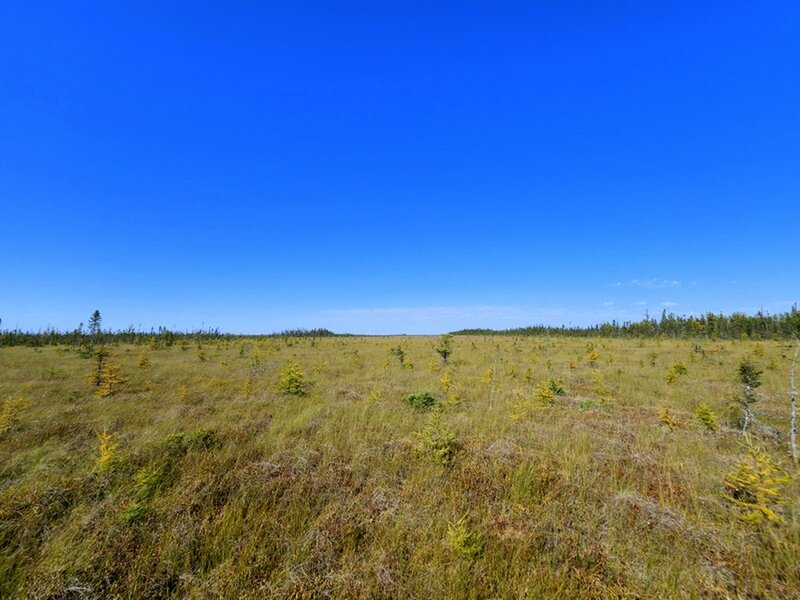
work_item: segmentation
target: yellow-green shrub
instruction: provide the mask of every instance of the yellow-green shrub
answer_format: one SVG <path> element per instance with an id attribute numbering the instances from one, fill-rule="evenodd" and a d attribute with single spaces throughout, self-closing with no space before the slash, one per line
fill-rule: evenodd
<path id="1" fill-rule="evenodd" d="M 450 549 L 458 556 L 465 559 L 474 559 L 481 555 L 483 550 L 483 542 L 480 536 L 469 529 L 467 524 L 465 515 L 458 520 L 448 524 L 448 540 Z"/>
<path id="2" fill-rule="evenodd" d="M 726 475 L 724 484 L 726 493 L 730 501 L 743 509 L 741 519 L 756 524 L 766 521 L 773 522 L 784 522 L 783 517 L 777 512 L 780 506 L 789 502 L 783 491 L 791 478 L 765 451 L 752 446 L 748 448 L 748 453 L 739 460 L 731 471 Z"/>

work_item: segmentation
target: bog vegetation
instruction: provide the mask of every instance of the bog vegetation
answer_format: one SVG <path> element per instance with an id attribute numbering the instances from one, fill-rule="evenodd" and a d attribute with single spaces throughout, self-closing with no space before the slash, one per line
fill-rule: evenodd
<path id="1" fill-rule="evenodd" d="M 425 337 L 337 337 L 317 331 L 251 338 L 170 333 L 110 335 L 96 321 L 89 330 L 44 341 L 35 334 L 4 334 L 22 344 L 0 346 L 0 597 L 395 598 L 673 598 L 793 598 L 800 589 L 800 488 L 790 440 L 790 374 L 796 341 L 762 336 L 625 337 L 532 335 Z"/>

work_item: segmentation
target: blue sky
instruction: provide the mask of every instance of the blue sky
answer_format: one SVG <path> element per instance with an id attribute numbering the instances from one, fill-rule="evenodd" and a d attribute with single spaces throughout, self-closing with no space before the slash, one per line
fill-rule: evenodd
<path id="1" fill-rule="evenodd" d="M 436 333 L 463 327 L 503 327 L 635 319 L 666 309 L 675 313 L 785 310 L 800 299 L 800 8 L 796 2 L 548 2 L 524 3 L 295 2 L 9 2 L 0 5 L 0 316 L 3 327 L 72 329 L 98 307 L 108 327 L 214 327 L 233 332 L 266 332 L 296 327 L 321 327 L 357 333 Z"/>

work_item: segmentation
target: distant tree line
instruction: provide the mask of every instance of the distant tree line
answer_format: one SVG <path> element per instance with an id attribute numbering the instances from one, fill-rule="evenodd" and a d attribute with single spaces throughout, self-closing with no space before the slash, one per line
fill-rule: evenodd
<path id="1" fill-rule="evenodd" d="M 281 332 L 272 334 L 268 337 L 310 337 L 314 338 L 321 337 L 332 337 L 342 335 L 348 335 L 346 334 L 336 334 L 324 328 L 305 329 L 302 328 L 296 329 L 285 330 Z"/>
<path id="2" fill-rule="evenodd" d="M 739 312 L 728 315 L 709 313 L 698 316 L 680 316 L 663 311 L 659 320 L 646 314 L 642 320 L 621 322 L 613 321 L 586 327 L 537 325 L 503 330 L 483 329 L 463 329 L 451 333 L 457 335 L 571 336 L 627 337 L 638 338 L 651 337 L 733 339 L 782 339 L 800 336 L 800 311 L 795 304 L 788 313 L 768 314 L 760 311 L 752 316 Z M 146 331 L 129 328 L 115 331 L 102 329 L 99 311 L 95 311 L 91 316 L 89 328 L 85 330 L 83 323 L 70 332 L 51 328 L 34 332 L 17 329 L 0 329 L 0 346 L 25 346 L 66 345 L 77 346 L 99 343 L 123 344 L 155 343 L 167 347 L 177 344 L 243 338 L 269 338 L 273 337 L 320 338 L 347 335 L 335 333 L 325 328 L 303 329 L 291 329 L 265 335 L 245 335 L 222 333 L 217 328 L 188 331 L 176 331 L 163 327 Z"/>
<path id="3" fill-rule="evenodd" d="M 244 338 L 296 337 L 311 338 L 330 337 L 338 335 L 324 328 L 308 329 L 294 329 L 263 335 L 243 335 L 223 333 L 216 329 L 200 329 L 192 331 L 177 331 L 162 327 L 145 331 L 134 329 L 131 325 L 128 329 L 114 331 L 101 329 L 101 319 L 99 311 L 95 311 L 91 316 L 87 330 L 82 323 L 75 329 L 70 331 L 63 331 L 53 328 L 32 332 L 18 329 L 0 329 L 0 346 L 28 346 L 33 347 L 66 345 L 79 347 L 98 343 L 107 344 L 137 344 L 156 343 L 162 347 L 169 347 L 178 344 L 193 343 L 217 340 Z"/>
<path id="4" fill-rule="evenodd" d="M 642 320 L 622 322 L 613 321 L 586 327 L 559 327 L 540 325 L 501 330 L 483 329 L 463 329 L 452 333 L 456 335 L 575 336 L 626 337 L 640 338 L 653 337 L 729 339 L 782 339 L 800 336 L 800 311 L 795 304 L 788 312 L 770 315 L 760 311 L 753 315 L 738 312 L 728 315 L 709 313 L 699 316 L 680 316 L 664 311 L 659 319 L 653 318 L 646 314 Z"/>

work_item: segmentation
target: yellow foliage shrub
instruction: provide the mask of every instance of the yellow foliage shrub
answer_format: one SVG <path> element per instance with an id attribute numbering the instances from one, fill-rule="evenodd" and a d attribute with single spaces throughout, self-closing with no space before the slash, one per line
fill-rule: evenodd
<path id="1" fill-rule="evenodd" d="M 763 450 L 750 446 L 748 450 L 748 454 L 741 458 L 730 472 L 726 475 L 724 484 L 726 493 L 730 501 L 745 510 L 740 518 L 746 521 L 757 524 L 765 521 L 782 523 L 785 519 L 777 512 L 779 507 L 788 502 L 788 498 L 784 495 L 783 490 L 790 480 L 790 476 Z"/>

